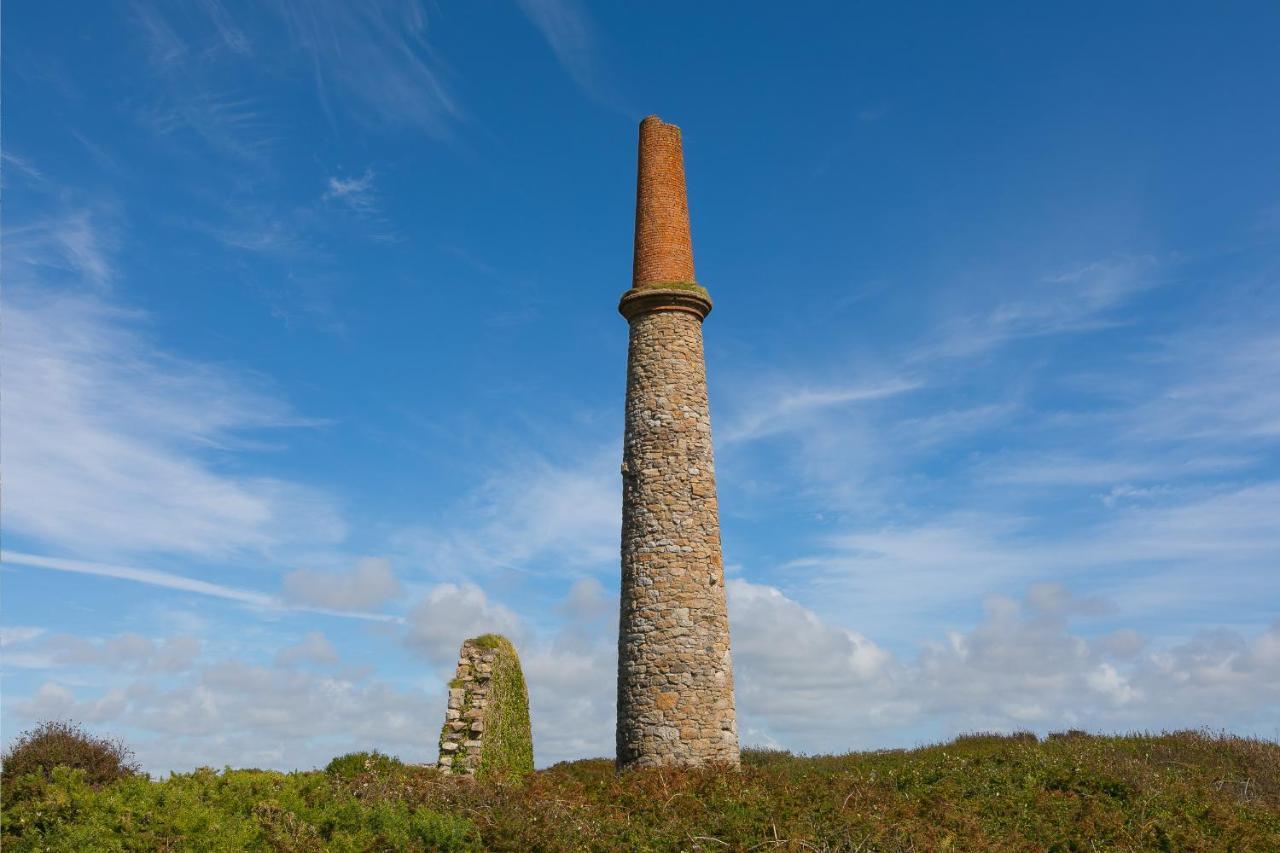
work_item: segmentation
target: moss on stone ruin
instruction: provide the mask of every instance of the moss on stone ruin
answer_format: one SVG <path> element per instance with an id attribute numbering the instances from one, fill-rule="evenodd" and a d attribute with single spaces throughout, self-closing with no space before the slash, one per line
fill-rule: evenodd
<path id="1" fill-rule="evenodd" d="M 709 291 L 704 287 L 696 282 L 688 281 L 673 281 L 665 282 L 646 282 L 639 286 L 642 289 L 675 290 L 691 291 L 709 299 Z"/>

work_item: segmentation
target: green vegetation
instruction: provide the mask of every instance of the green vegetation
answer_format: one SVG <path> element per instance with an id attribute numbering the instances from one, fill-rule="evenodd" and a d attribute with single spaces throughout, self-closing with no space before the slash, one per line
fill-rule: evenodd
<path id="1" fill-rule="evenodd" d="M 375 750 L 371 752 L 354 752 L 333 758 L 325 768 L 327 774 L 344 779 L 352 779 L 365 773 L 385 774 L 404 766 L 400 759 Z"/>
<path id="2" fill-rule="evenodd" d="M 508 640 L 500 635 L 492 634 L 484 634 L 470 640 L 471 643 L 482 648 L 493 650 L 501 648 L 508 648 L 514 651 L 514 648 Z"/>
<path id="3" fill-rule="evenodd" d="M 42 723 L 32 730 L 19 735 L 4 753 L 0 761 L 3 777 L 0 787 L 7 787 L 11 782 L 30 774 L 37 774 L 48 780 L 56 766 L 82 770 L 88 784 L 99 785 L 134 775 L 139 771 L 131 750 L 120 741 L 95 737 L 83 731 L 77 723 L 66 721 L 51 721 Z"/>
<path id="4" fill-rule="evenodd" d="M 2 847 L 7 851 L 108 851 L 197 850 L 220 851 L 267 850 L 283 851 L 482 850 L 476 827 L 465 817 L 435 811 L 388 792 L 400 769 L 345 780 L 319 772 L 286 774 L 252 770 L 214 772 L 208 769 L 173 776 L 162 782 L 134 776 L 96 789 L 86 782 L 83 771 L 59 768 L 48 781 L 32 775 L 4 795 Z"/>
<path id="5" fill-rule="evenodd" d="M 488 634 L 474 639 L 478 645 L 495 650 L 488 701 L 486 707 L 483 743 L 477 777 L 482 780 L 501 778 L 516 779 L 533 771 L 533 753 L 531 728 L 526 685 L 515 647 L 504 637 Z"/>
<path id="6" fill-rule="evenodd" d="M 93 787 L 79 771 L 57 770 L 50 779 L 32 773 L 17 787 L 6 786 L 2 842 L 5 850 L 151 850 L 155 849 L 608 851 L 885 850 L 1280 850 L 1280 744 L 1185 731 L 1161 736 L 1094 737 L 1075 733 L 1039 741 L 1033 736 L 970 735 L 943 746 L 804 758 L 775 750 L 745 750 L 741 772 L 718 769 L 647 769 L 618 775 L 609 759 L 564 763 L 522 778 L 471 782 L 425 768 L 384 763 L 356 775 L 202 770 L 157 783 L 138 776 Z"/>
<path id="7" fill-rule="evenodd" d="M 696 282 L 686 281 L 674 281 L 672 282 L 649 282 L 642 285 L 642 289 L 684 290 L 694 292 L 710 300 L 709 292 L 706 288 Z"/>

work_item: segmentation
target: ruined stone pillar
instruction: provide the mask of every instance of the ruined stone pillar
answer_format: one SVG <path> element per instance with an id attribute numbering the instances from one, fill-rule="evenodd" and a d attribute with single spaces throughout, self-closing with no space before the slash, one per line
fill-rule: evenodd
<path id="1" fill-rule="evenodd" d="M 440 737 L 437 767 L 442 773 L 483 778 L 516 778 L 533 771 L 532 739 L 526 687 L 516 649 L 508 639 L 499 635 L 486 634 L 463 641 L 454 678 L 449 684 L 449 701 Z"/>
<path id="2" fill-rule="evenodd" d="M 622 569 L 616 747 L 618 767 L 739 763 L 728 623 L 701 324 L 713 306 L 706 290 L 695 283 L 680 130 L 651 115 L 640 124 L 633 287 L 622 296 L 619 309 L 630 325 L 623 465 Z"/>

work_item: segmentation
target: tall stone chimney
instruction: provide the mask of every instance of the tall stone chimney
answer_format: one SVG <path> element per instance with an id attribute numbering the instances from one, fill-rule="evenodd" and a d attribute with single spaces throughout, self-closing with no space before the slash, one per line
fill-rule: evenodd
<path id="1" fill-rule="evenodd" d="M 739 764 L 728 622 L 701 325 L 713 305 L 706 290 L 695 283 L 680 129 L 651 115 L 640 124 L 633 283 L 618 306 L 630 326 L 623 464 L 622 572 L 618 670 L 617 766 Z"/>

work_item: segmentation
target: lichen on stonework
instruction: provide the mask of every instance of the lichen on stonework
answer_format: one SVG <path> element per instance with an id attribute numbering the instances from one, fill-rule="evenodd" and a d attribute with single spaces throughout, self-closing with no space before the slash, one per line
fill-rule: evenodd
<path id="1" fill-rule="evenodd" d="M 645 289 L 665 289 L 691 291 L 699 294 L 709 299 L 709 292 L 704 286 L 692 281 L 663 281 L 661 282 L 645 282 L 638 286 Z"/>

